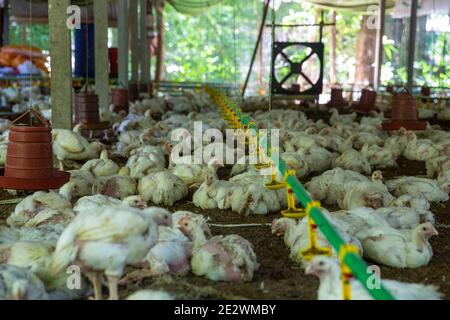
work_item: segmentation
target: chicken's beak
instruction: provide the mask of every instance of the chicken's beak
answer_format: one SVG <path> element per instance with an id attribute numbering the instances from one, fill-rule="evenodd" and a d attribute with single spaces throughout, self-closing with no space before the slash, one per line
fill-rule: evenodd
<path id="1" fill-rule="evenodd" d="M 318 271 L 316 267 L 312 264 L 311 264 L 307 266 L 305 270 L 305 274 L 309 275 L 313 275 L 317 276 L 318 275 Z"/>
<path id="2" fill-rule="evenodd" d="M 438 236 L 439 234 L 436 228 L 433 227 L 432 232 L 431 230 L 431 235 L 434 236 Z"/>

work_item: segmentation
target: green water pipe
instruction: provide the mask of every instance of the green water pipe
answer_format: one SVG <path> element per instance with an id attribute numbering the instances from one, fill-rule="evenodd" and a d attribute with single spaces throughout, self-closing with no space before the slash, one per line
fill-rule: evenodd
<path id="1" fill-rule="evenodd" d="M 372 274 L 367 273 L 368 266 L 359 256 L 354 253 L 348 252 L 343 259 L 346 264 L 351 270 L 354 275 L 373 298 L 379 300 L 393 300 L 395 299 L 389 291 L 382 285 L 378 288 L 369 288 L 367 284 Z M 342 246 L 346 244 L 346 243 L 333 227 L 333 226 L 318 208 L 315 207 L 310 210 L 310 216 L 332 246 L 336 252 L 339 252 Z M 305 209 L 309 203 L 313 201 L 297 178 L 294 176 L 290 175 L 286 178 L 286 182 L 290 185 L 298 199 Z M 247 115 L 242 112 L 231 99 L 223 95 L 221 96 L 231 109 L 235 111 L 238 116 L 240 121 L 246 124 L 254 121 Z M 273 160 L 283 177 L 288 168 L 283 160 L 274 158 Z M 258 128 L 252 124 L 250 124 L 248 129 L 255 129 L 258 133 Z"/>

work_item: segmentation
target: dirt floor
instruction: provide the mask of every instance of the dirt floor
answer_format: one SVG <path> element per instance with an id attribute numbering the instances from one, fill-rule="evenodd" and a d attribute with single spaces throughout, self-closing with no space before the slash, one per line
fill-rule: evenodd
<path id="1" fill-rule="evenodd" d="M 315 277 L 305 275 L 303 269 L 289 259 L 289 251 L 285 246 L 282 238 L 271 234 L 270 225 L 273 219 L 279 217 L 280 213 L 275 213 L 264 216 L 250 216 L 244 217 L 230 211 L 208 210 L 202 210 L 196 207 L 189 201 L 183 201 L 168 209 L 173 211 L 180 210 L 188 210 L 205 215 L 210 218 L 209 223 L 226 224 L 237 224 L 256 223 L 262 225 L 253 227 L 236 227 L 232 228 L 212 227 L 212 231 L 214 235 L 235 233 L 241 235 L 253 244 L 261 267 L 255 274 L 253 281 L 249 283 L 217 283 L 190 274 L 182 277 L 165 276 L 157 278 L 148 279 L 122 288 L 120 294 L 124 297 L 138 289 L 151 288 L 164 288 L 176 294 L 181 298 L 190 299 L 315 299 L 319 283 Z M 450 215 L 449 211 L 450 201 L 439 204 L 433 204 L 431 210 L 435 214 L 439 236 L 431 239 L 434 255 L 428 266 L 416 269 L 398 269 L 381 266 L 381 276 L 385 279 L 394 279 L 407 282 L 414 282 L 437 285 L 444 294 L 445 299 L 450 299 Z M 397 168 L 391 168 L 383 171 L 384 179 L 390 179 L 398 176 L 407 175 L 422 176 L 426 172 L 424 163 L 400 159 Z M 0 226 L 6 225 L 5 221 L 10 212 L 14 210 L 14 205 L 0 205 Z M 0 191 L 0 200 L 15 198 L 4 191 Z M 227 174 L 226 169 L 219 174 L 224 178 Z M 337 208 L 328 208 L 332 210 Z"/>
<path id="2" fill-rule="evenodd" d="M 305 275 L 303 269 L 289 259 L 289 251 L 285 246 L 282 238 L 271 234 L 269 225 L 273 219 L 279 217 L 278 213 L 262 216 L 253 215 L 245 217 L 229 211 L 209 210 L 202 210 L 196 207 L 189 201 L 183 201 L 168 209 L 173 211 L 180 210 L 188 210 L 205 215 L 210 218 L 209 222 L 217 224 L 239 224 L 254 223 L 262 225 L 253 227 L 236 227 L 232 228 L 212 227 L 212 231 L 214 235 L 235 233 L 241 235 L 252 243 L 261 266 L 250 283 L 217 283 L 190 274 L 182 277 L 167 276 L 150 279 L 121 288 L 121 295 L 125 296 L 136 290 L 146 288 L 164 288 L 178 294 L 182 298 L 193 299 L 315 299 L 319 281 L 314 277 Z M 444 294 L 446 299 L 450 299 L 450 215 L 449 211 L 450 201 L 439 204 L 433 204 L 432 210 L 436 217 L 439 236 L 431 239 L 434 255 L 428 266 L 416 269 L 399 269 L 381 266 L 381 272 L 382 278 L 411 282 L 417 282 L 437 285 Z M 393 168 L 383 171 L 383 176 L 388 179 L 403 175 L 425 175 L 425 168 L 423 163 L 400 159 L 398 168 Z M 0 226 L 6 225 L 5 221 L 10 212 L 14 210 L 14 204 L 0 206 Z M 0 200 L 15 198 L 4 191 L 0 191 Z M 222 172 L 220 176 L 225 177 L 226 172 Z"/>

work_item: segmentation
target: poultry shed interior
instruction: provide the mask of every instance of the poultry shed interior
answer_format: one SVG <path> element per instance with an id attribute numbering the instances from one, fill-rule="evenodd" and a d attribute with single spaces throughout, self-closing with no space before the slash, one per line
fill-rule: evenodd
<path id="1" fill-rule="evenodd" d="M 316 300 L 448 300 L 450 296 L 450 121 L 450 2 L 446 0 L 249 0 L 98 0 L 0 0 L 0 275 L 0 300 Z"/>

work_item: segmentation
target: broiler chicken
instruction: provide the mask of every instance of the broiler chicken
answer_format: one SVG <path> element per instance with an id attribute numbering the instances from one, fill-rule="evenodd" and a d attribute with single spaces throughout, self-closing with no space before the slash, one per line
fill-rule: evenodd
<path id="1" fill-rule="evenodd" d="M 204 165 L 192 164 L 180 164 L 176 165 L 170 169 L 172 173 L 182 179 L 189 187 L 193 185 L 200 184 L 204 181 L 206 175 L 209 174 L 214 175 L 217 179 L 217 170 L 219 167 L 223 167 L 223 163 L 217 159 L 211 159 L 206 167 Z"/>
<path id="2" fill-rule="evenodd" d="M 417 197 L 422 197 L 426 199 L 430 202 L 443 202 L 449 200 L 449 195 L 441 190 L 435 180 L 410 176 L 404 176 L 394 180 L 386 181 L 387 188 L 396 196 L 407 194 Z"/>
<path id="3" fill-rule="evenodd" d="M 75 126 L 74 131 L 63 129 L 52 129 L 53 143 L 53 152 L 59 161 L 60 165 L 60 170 L 64 170 L 64 161 L 67 160 L 78 160 L 76 161 L 87 160 L 97 158 L 99 154 L 104 147 L 104 145 L 96 141 L 89 143 L 81 134 L 77 132 L 81 127 L 79 126 Z"/>
<path id="4" fill-rule="evenodd" d="M 71 170 L 70 173 L 70 180 L 59 189 L 59 193 L 71 202 L 81 197 L 89 195 L 92 193 L 92 187 L 94 182 L 94 178 L 91 172 L 83 170 Z"/>
<path id="5" fill-rule="evenodd" d="M 155 204 L 159 205 L 172 206 L 176 202 L 184 198 L 188 195 L 188 188 L 185 182 L 180 178 L 169 171 L 163 171 L 143 177 L 139 180 L 138 187 L 138 192 L 146 201 L 150 201 Z"/>
<path id="6" fill-rule="evenodd" d="M 360 240 L 364 250 L 364 256 L 378 263 L 384 264 L 392 267 L 401 268 L 417 268 L 428 264 L 433 254 L 431 246 L 428 241 L 430 237 L 439 234 L 430 222 L 419 225 L 411 230 L 399 230 L 389 227 L 376 227 L 364 229 L 354 235 Z"/>
<path id="7" fill-rule="evenodd" d="M 346 151 L 343 153 L 333 161 L 333 166 L 343 168 L 341 169 L 346 169 L 362 173 L 367 175 L 371 173 L 371 168 L 370 164 L 368 160 L 364 155 L 357 151 L 353 149 Z"/>
<path id="8" fill-rule="evenodd" d="M 102 150 L 99 159 L 93 159 L 86 162 L 80 169 L 82 170 L 88 171 L 92 173 L 94 177 L 105 177 L 111 176 L 117 173 L 120 169 L 118 165 L 112 160 L 108 158 L 108 150 Z"/>
<path id="9" fill-rule="evenodd" d="M 93 184 L 92 189 L 92 194 L 100 194 L 119 199 L 124 199 L 137 193 L 137 182 L 135 178 L 130 177 L 130 171 L 128 167 L 122 167 L 116 175 L 104 177 L 97 178 Z"/>
<path id="10" fill-rule="evenodd" d="M 255 253 L 254 253 L 252 244 L 245 239 L 237 235 L 229 235 L 227 236 L 217 236 L 210 239 L 205 242 L 199 244 L 195 244 L 192 254 L 191 263 L 191 269 L 194 274 L 200 276 L 204 276 L 213 281 L 226 281 L 230 282 L 251 281 L 255 272 L 259 267 Z"/>
<path id="11" fill-rule="evenodd" d="M 416 134 L 412 131 L 408 131 L 407 134 L 408 142 L 403 153 L 404 157 L 410 160 L 422 161 L 426 161 L 428 159 L 439 156 L 439 149 L 435 146 L 431 140 L 425 139 L 417 139 Z"/>
<path id="12" fill-rule="evenodd" d="M 6 264 L 2 264 L 0 267 L 0 300 L 48 300 L 49 298 L 44 285 L 40 279 L 32 272 L 26 269 Z"/>
<path id="13" fill-rule="evenodd" d="M 316 276 L 320 279 L 320 284 L 318 292 L 318 300 L 343 300 L 342 289 L 341 270 L 338 261 L 333 258 L 321 256 L 315 256 L 304 272 L 307 274 Z M 440 299 L 442 295 L 435 286 L 410 283 L 405 283 L 393 280 L 383 280 L 382 285 L 398 300 L 433 300 Z M 361 284 L 357 279 L 350 279 L 352 300 L 372 300 L 373 298 Z"/>
<path id="14" fill-rule="evenodd" d="M 341 209 L 351 209 L 361 207 L 370 207 L 375 209 L 389 205 L 393 201 L 394 197 L 389 192 L 387 187 L 383 184 L 381 171 L 376 170 L 372 175 L 372 181 L 367 181 L 355 182 L 352 186 L 345 190 L 345 196 L 337 200 Z"/>
<path id="15" fill-rule="evenodd" d="M 38 191 L 22 200 L 16 207 L 14 212 L 8 217 L 7 222 L 8 225 L 14 227 L 18 227 L 22 226 L 37 215 L 40 212 L 46 209 L 52 209 L 61 210 L 71 208 L 71 202 L 63 196 L 58 193 L 54 192 L 48 192 Z"/>
<path id="16" fill-rule="evenodd" d="M 80 198 L 76 203 L 73 208 L 77 213 L 96 210 L 100 207 L 107 206 L 122 206 L 136 208 L 145 208 L 147 205 L 145 200 L 140 196 L 131 196 L 126 198 L 121 201 L 115 198 L 109 197 L 104 195 L 96 194 L 98 195 L 87 196 Z"/>
<path id="17" fill-rule="evenodd" d="M 77 263 L 84 271 L 91 270 L 93 274 L 93 282 L 96 299 L 101 299 L 101 291 L 100 272 L 104 272 L 107 276 L 110 293 L 110 299 L 118 299 L 118 282 L 123 273 L 125 266 L 130 265 L 138 265 L 149 251 L 156 244 L 158 237 L 158 225 L 171 227 L 172 223 L 171 214 L 163 208 L 151 208 L 140 210 L 122 207 L 118 208 L 112 207 L 105 207 L 92 212 L 80 213 L 64 231 L 58 241 L 51 263 L 51 270 L 56 274 L 60 272 L 70 264 Z"/>
<path id="18" fill-rule="evenodd" d="M 228 201 L 234 190 L 236 186 L 232 183 L 227 181 L 217 179 L 212 175 L 207 174 L 205 180 L 202 184 L 196 191 L 193 195 L 193 201 L 194 205 L 203 209 L 229 209 L 232 204 Z"/>

